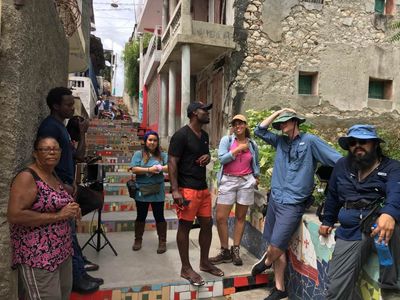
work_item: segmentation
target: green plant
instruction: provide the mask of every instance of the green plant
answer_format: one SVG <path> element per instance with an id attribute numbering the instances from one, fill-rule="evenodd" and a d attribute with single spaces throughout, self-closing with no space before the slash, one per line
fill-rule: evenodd
<path id="1" fill-rule="evenodd" d="M 396 31 L 389 39 L 390 42 L 396 42 L 400 41 L 400 22 L 399 20 L 395 20 L 389 25 L 389 29 Z"/>
<path id="2" fill-rule="evenodd" d="M 123 53 L 123 58 L 125 65 L 125 77 L 126 83 L 125 81 L 126 90 L 129 95 L 134 97 L 138 96 L 140 88 L 139 85 L 139 71 L 140 63 L 138 59 L 140 58 L 140 41 L 137 39 L 130 42 L 126 43 L 124 52 Z M 145 33 L 142 38 L 143 40 L 143 49 L 147 48 L 152 35 L 148 33 Z"/>

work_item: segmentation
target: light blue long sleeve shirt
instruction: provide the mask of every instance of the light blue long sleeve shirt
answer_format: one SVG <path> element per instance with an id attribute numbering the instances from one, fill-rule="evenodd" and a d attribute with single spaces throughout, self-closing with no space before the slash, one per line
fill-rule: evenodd
<path id="1" fill-rule="evenodd" d="M 337 160 L 341 159 L 342 155 L 332 148 L 325 142 L 316 136 L 308 133 L 301 133 L 290 143 L 288 136 L 275 134 L 266 128 L 258 126 L 255 129 L 255 135 L 259 137 L 267 143 L 276 148 L 276 152 L 271 183 L 271 195 L 275 202 L 286 204 L 297 204 L 305 202 L 312 193 L 314 186 L 314 175 L 318 162 L 323 165 L 334 166 Z"/>
<path id="2" fill-rule="evenodd" d="M 219 146 L 218 153 L 218 157 L 220 161 L 221 165 L 221 169 L 219 171 L 217 175 L 217 180 L 219 184 L 223 175 L 223 169 L 225 165 L 235 160 L 235 158 L 230 151 L 230 149 L 234 142 L 236 138 L 235 134 L 222 137 Z M 260 173 L 259 159 L 258 148 L 256 143 L 252 139 L 249 143 L 249 149 L 252 156 L 252 168 L 254 177 L 258 177 Z"/>

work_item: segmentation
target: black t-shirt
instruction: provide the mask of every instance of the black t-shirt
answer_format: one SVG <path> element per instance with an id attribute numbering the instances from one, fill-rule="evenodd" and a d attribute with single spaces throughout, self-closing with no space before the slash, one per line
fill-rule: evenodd
<path id="1" fill-rule="evenodd" d="M 201 166 L 195 161 L 201 156 L 205 154 L 209 154 L 209 135 L 203 130 L 201 130 L 201 137 L 199 138 L 188 125 L 186 125 L 177 131 L 172 137 L 169 146 L 168 154 L 172 156 L 179 157 L 178 168 L 178 186 L 181 187 L 199 190 L 205 189 L 207 188 L 206 175 L 206 166 Z"/>

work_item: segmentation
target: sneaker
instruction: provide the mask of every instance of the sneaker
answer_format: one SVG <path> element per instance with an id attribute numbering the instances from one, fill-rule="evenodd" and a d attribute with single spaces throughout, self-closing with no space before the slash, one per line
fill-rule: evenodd
<path id="1" fill-rule="evenodd" d="M 233 264 L 239 266 L 243 265 L 243 262 L 241 258 L 240 257 L 240 246 L 232 246 L 231 249 L 231 253 Z"/>
<path id="2" fill-rule="evenodd" d="M 229 249 L 221 248 L 220 253 L 214 257 L 209 258 L 210 263 L 214 264 L 212 265 L 217 265 L 223 263 L 227 263 L 232 262 L 232 257 L 231 252 Z"/>
<path id="3" fill-rule="evenodd" d="M 288 295 L 286 291 L 283 291 L 279 290 L 275 287 L 271 289 L 271 292 L 269 296 L 263 299 L 266 300 L 275 300 L 284 299 L 288 299 Z"/>
<path id="4" fill-rule="evenodd" d="M 255 275 L 260 274 L 267 270 L 267 269 L 271 268 L 272 265 L 267 266 L 266 264 L 265 266 L 265 261 L 267 256 L 267 252 L 265 252 L 261 259 L 256 263 L 252 266 L 251 272 L 252 276 L 257 276 Z"/>

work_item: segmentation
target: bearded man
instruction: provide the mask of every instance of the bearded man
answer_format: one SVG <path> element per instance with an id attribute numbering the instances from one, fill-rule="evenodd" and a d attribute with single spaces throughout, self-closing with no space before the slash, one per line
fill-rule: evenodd
<path id="1" fill-rule="evenodd" d="M 378 242 L 382 241 L 389 246 L 394 262 L 392 266 L 380 266 L 379 284 L 382 289 L 400 289 L 397 281 L 398 275 L 398 267 L 400 263 L 399 247 L 400 239 L 399 235 L 400 207 L 400 163 L 383 155 L 380 144 L 385 141 L 378 137 L 374 125 L 354 125 L 348 131 L 347 136 L 339 138 L 338 143 L 343 149 L 348 151 L 348 155 L 337 162 L 330 179 L 323 221 L 319 229 L 320 235 L 327 236 L 331 233 L 335 223 L 339 221 L 340 225 L 335 232 L 336 243 L 332 258 L 329 263 L 327 293 L 327 299 L 350 300 L 362 299 L 361 293 L 356 284 L 363 264 L 367 261 L 374 244 L 374 236 L 378 236 Z M 375 229 L 370 227 L 375 223 Z"/>

